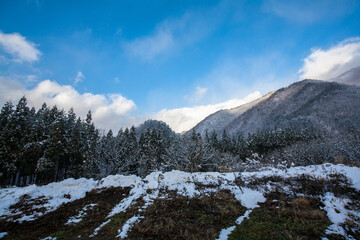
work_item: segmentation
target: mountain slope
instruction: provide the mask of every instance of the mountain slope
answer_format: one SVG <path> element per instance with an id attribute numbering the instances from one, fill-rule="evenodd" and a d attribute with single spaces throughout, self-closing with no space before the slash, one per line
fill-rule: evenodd
<path id="1" fill-rule="evenodd" d="M 356 67 L 355 67 L 341 74 L 336 78 L 331 80 L 331 81 L 342 82 L 340 83 L 351 84 L 360 85 L 360 66 Z"/>
<path id="2" fill-rule="evenodd" d="M 239 116 L 256 105 L 270 97 L 273 93 L 274 92 L 271 92 L 266 95 L 256 100 L 246 104 L 236 107 L 236 108 L 220 110 L 212 114 L 207 117 L 202 121 L 196 125 L 193 129 L 197 132 L 201 133 L 201 135 L 204 135 L 206 130 L 207 129 L 212 131 L 221 132 L 228 124 L 234 120 Z"/>
<path id="3" fill-rule="evenodd" d="M 67 179 L 63 181 L 42 186 L 0 188 L 0 239 L 45 239 L 49 240 L 72 239 L 224 239 L 250 239 L 256 236 L 260 239 L 320 239 L 325 237 L 331 239 L 357 239 L 360 227 L 360 213 L 358 203 L 360 187 L 360 168 L 328 164 L 293 167 L 262 165 L 258 162 L 250 161 L 246 164 L 255 164 L 257 171 L 220 173 L 216 172 L 203 172 L 191 173 L 179 171 L 163 172 L 154 172 L 143 179 L 136 176 L 112 175 L 97 181 L 90 179 Z"/>
<path id="4" fill-rule="evenodd" d="M 229 110 L 225 110 L 215 113 L 204 120 L 194 127 L 194 130 L 204 134 L 205 130 L 219 132 L 225 129 L 228 133 L 233 134 L 241 132 L 245 135 L 264 129 L 271 129 L 275 127 L 282 128 L 290 126 L 311 126 L 328 134 L 335 134 L 346 133 L 350 131 L 360 131 L 360 111 L 357 111 L 360 101 L 360 87 L 332 82 L 327 82 L 311 80 L 303 80 L 269 94 L 247 105 L 241 106 L 235 109 L 242 109 L 245 111 L 239 111 L 234 114 Z M 223 118 L 225 112 L 231 115 Z"/>

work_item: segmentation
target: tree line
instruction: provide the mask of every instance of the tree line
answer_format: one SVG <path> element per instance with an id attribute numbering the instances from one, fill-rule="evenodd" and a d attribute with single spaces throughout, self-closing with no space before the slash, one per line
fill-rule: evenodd
<path id="1" fill-rule="evenodd" d="M 21 186 L 34 183 L 43 184 L 71 177 L 76 178 L 83 177 L 99 179 L 112 174 L 136 174 L 143 177 L 153 171 L 170 171 L 174 169 L 188 171 L 235 171 L 237 164 L 256 154 L 263 156 L 269 156 L 280 149 L 287 149 L 295 144 L 307 143 L 322 138 L 315 129 L 308 127 L 290 127 L 259 131 L 245 137 L 240 133 L 229 136 L 225 130 L 220 134 L 213 132 L 206 132 L 203 137 L 198 133 L 193 131 L 182 135 L 176 134 L 163 122 L 148 120 L 138 127 L 120 129 L 116 134 L 110 130 L 106 133 L 98 130 L 92 121 L 90 110 L 85 119 L 78 118 L 72 108 L 67 112 L 54 106 L 50 108 L 44 103 L 40 109 L 30 108 L 27 104 L 26 97 L 22 97 L 16 106 L 9 102 L 5 103 L 1 110 L 0 117 L 0 177 L 1 185 L 14 185 Z"/>

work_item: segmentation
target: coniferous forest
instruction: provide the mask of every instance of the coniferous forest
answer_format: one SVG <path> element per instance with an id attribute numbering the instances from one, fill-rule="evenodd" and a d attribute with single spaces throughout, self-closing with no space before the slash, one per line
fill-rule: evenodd
<path id="1" fill-rule="evenodd" d="M 78 118 L 72 108 L 67 112 L 54 106 L 50 108 L 44 103 L 41 108 L 37 110 L 28 106 L 26 97 L 22 97 L 15 107 L 10 101 L 2 107 L 0 115 L 0 175 L 1 185 L 12 185 L 23 186 L 29 184 L 43 184 L 71 177 L 78 178 L 82 177 L 99 179 L 112 174 L 135 174 L 143 177 L 154 171 L 161 171 L 182 170 L 191 172 L 200 171 L 241 171 L 241 164 L 250 159 L 254 159 L 268 163 L 283 161 L 298 165 L 314 164 L 326 162 L 347 161 L 358 161 L 360 155 L 357 140 L 351 139 L 342 140 L 329 138 L 309 125 L 305 125 L 258 131 L 245 137 L 240 133 L 229 136 L 225 130 L 220 134 L 213 132 L 206 132 L 203 137 L 198 133 L 191 131 L 181 135 L 175 133 L 163 122 L 149 120 L 137 127 L 121 129 L 115 133 L 110 130 L 107 132 L 98 130 L 92 121 L 90 110 L 85 119 Z"/>

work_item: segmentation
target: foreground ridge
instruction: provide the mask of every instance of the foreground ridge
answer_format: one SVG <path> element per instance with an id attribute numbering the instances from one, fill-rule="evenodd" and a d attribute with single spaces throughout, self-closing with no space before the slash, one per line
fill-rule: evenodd
<path id="1" fill-rule="evenodd" d="M 33 185 L 20 188 L 4 188 L 0 190 L 0 236 L 6 239 L 124 239 L 152 238 L 197 239 L 205 238 L 220 239 L 237 239 L 256 234 L 261 239 L 263 234 L 270 239 L 277 236 L 287 238 L 302 236 L 322 238 L 336 236 L 354 240 L 360 232 L 360 210 L 358 204 L 360 193 L 360 168 L 334 164 L 327 164 L 285 168 L 285 166 L 265 167 L 253 172 L 233 172 L 229 173 L 207 172 L 190 173 L 181 171 L 161 172 L 154 172 L 142 179 L 136 176 L 112 175 L 97 181 L 90 179 L 67 179 L 63 181 L 42 186 Z M 271 216 L 271 221 L 267 220 L 267 216 Z"/>

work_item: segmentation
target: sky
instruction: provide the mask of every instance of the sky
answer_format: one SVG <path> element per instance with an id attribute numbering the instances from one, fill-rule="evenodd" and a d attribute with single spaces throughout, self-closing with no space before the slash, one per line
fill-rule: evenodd
<path id="1" fill-rule="evenodd" d="M 207 116 L 221 109 L 232 108 L 253 100 L 269 92 L 306 78 L 326 80 L 335 78 L 342 73 L 360 65 L 360 0 L 286 0 L 247 1 L 233 0 L 183 0 L 179 1 L 159 0 L 148 1 L 144 0 L 103 1 L 83 0 L 74 1 L 62 0 L 0 0 L 0 105 L 11 100 L 15 105 L 20 97 L 26 95 L 29 105 L 38 108 L 45 102 L 50 106 L 56 105 L 66 111 L 73 106 L 78 116 L 84 117 L 90 109 L 96 126 L 101 129 L 117 131 L 121 128 L 137 125 L 148 119 L 163 120 L 176 132 L 182 132 L 190 129 Z"/>

